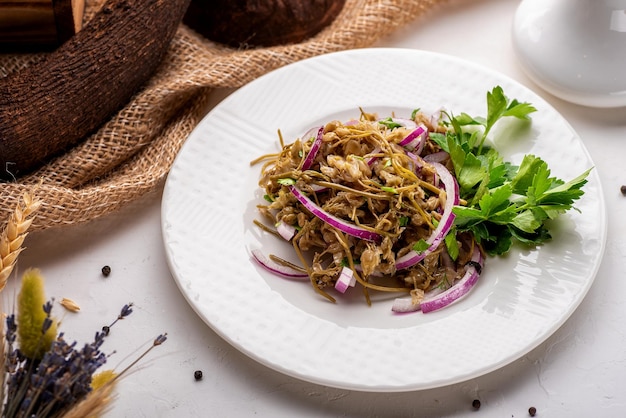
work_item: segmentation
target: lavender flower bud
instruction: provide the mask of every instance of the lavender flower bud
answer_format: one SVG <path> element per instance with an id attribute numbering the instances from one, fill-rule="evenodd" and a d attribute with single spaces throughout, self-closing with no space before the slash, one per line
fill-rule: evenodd
<path id="1" fill-rule="evenodd" d="M 153 343 L 154 346 L 156 346 L 160 345 L 166 341 L 167 339 L 167 333 L 163 334 L 162 334 L 156 337 Z"/>

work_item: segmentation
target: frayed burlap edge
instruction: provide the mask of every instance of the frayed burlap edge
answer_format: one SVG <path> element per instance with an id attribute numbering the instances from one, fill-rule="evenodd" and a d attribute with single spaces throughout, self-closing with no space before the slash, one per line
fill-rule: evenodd
<path id="1" fill-rule="evenodd" d="M 331 25 L 316 36 L 300 44 L 256 49 L 232 49 L 210 42 L 181 25 L 161 66 L 143 89 L 116 115 L 82 143 L 34 173 L 10 183 L 0 183 L 0 219 L 9 215 L 24 192 L 31 192 L 43 203 L 32 225 L 33 230 L 80 224 L 115 211 L 160 186 L 167 175 L 176 155 L 187 137 L 205 114 L 212 90 L 218 88 L 237 88 L 270 71 L 302 59 L 331 52 L 369 46 L 384 36 L 431 10 L 440 0 L 347 0 L 342 12 Z M 32 56 L 0 57 L 0 75 L 22 68 L 39 57 Z M 104 0 L 92 0 L 88 5 L 87 17 L 102 4 Z"/>

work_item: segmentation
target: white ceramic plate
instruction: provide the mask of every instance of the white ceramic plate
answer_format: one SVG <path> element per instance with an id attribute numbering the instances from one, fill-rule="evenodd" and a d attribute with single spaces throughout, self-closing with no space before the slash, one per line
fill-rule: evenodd
<path id="1" fill-rule="evenodd" d="M 415 50 L 393 49 L 363 49 L 325 55 L 289 65 L 266 75 L 239 89 L 210 112 L 191 135 L 178 156 L 166 183 L 162 207 L 162 228 L 169 265 L 182 293 L 201 318 L 224 339 L 250 357 L 280 372 L 322 385 L 364 391 L 404 391 L 431 388 L 464 381 L 509 364 L 540 344 L 562 325 L 580 303 L 593 282 L 605 246 L 606 222 L 604 202 L 598 175 L 592 170 L 584 195 L 577 205 L 580 212 L 571 211 L 554 224 L 553 241 L 534 250 L 516 248 L 506 257 L 488 259 L 478 285 L 459 303 L 430 314 L 393 315 L 389 308 L 395 295 L 382 295 L 368 308 L 358 291 L 339 296 L 336 305 L 317 295 L 307 283 L 290 281 L 270 275 L 250 259 L 249 248 L 261 247 L 267 252 L 289 254 L 290 246 L 262 234 L 252 223 L 262 194 L 256 185 L 260 167 L 248 164 L 257 157 L 277 150 L 279 128 L 288 143 L 315 124 L 338 118 L 358 117 L 359 107 L 386 117 L 393 110 L 397 116 L 408 116 L 412 109 L 435 110 L 443 106 L 456 113 L 486 115 L 486 92 L 499 84 L 509 97 L 531 102 L 538 108 L 530 127 L 504 120 L 493 136 L 496 146 L 508 159 L 518 163 L 526 152 L 546 159 L 554 175 L 569 180 L 594 165 L 580 139 L 567 122 L 540 97 L 503 75 L 452 57 Z"/>

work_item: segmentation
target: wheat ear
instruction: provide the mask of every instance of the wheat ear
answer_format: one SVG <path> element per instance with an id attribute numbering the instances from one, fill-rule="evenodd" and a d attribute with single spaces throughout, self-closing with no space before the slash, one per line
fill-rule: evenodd
<path id="1" fill-rule="evenodd" d="M 81 401 L 73 406 L 68 412 L 63 415 L 63 418 L 93 418 L 100 417 L 108 408 L 113 397 L 112 392 L 117 381 L 113 380 L 101 387 L 92 391 Z"/>
<path id="2" fill-rule="evenodd" d="M 22 245 L 27 234 L 27 231 L 31 224 L 33 219 L 31 216 L 41 205 L 40 201 L 34 199 L 32 194 L 25 192 L 10 217 L 4 229 L 0 235 L 0 292 L 3 290 L 13 269 L 19 254 L 23 249 Z"/>

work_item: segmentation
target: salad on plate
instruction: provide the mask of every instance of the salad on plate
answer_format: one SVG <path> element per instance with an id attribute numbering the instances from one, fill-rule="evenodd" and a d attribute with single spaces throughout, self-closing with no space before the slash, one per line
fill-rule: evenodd
<path id="1" fill-rule="evenodd" d="M 486 257 L 506 254 L 515 242 L 529 246 L 539 245 L 550 239 L 550 221 L 569 210 L 582 195 L 590 168 L 568 182 L 552 176 L 547 163 L 538 156 L 527 154 L 517 166 L 505 160 L 487 139 L 492 129 L 502 118 L 515 118 L 530 122 L 530 115 L 537 110 L 531 104 L 508 98 L 497 85 L 487 95 L 487 117 L 475 117 L 465 113 L 455 114 L 442 108 L 431 115 L 416 109 L 409 115 L 377 115 L 361 109 L 357 117 L 347 121 L 331 120 L 321 126 L 315 126 L 287 145 L 280 135 L 281 149 L 276 153 L 260 157 L 251 164 L 262 164 L 259 183 L 266 202 L 257 206 L 263 220 L 254 222 L 263 230 L 291 243 L 300 264 L 291 263 L 279 254 L 265 254 L 262 248 L 252 249 L 253 258 L 267 269 L 279 275 L 307 280 L 318 294 L 335 303 L 337 295 L 359 288 L 368 304 L 371 292 L 398 292 L 391 309 L 397 313 L 435 311 L 455 302 L 468 293 L 477 282 L 483 270 Z"/>

